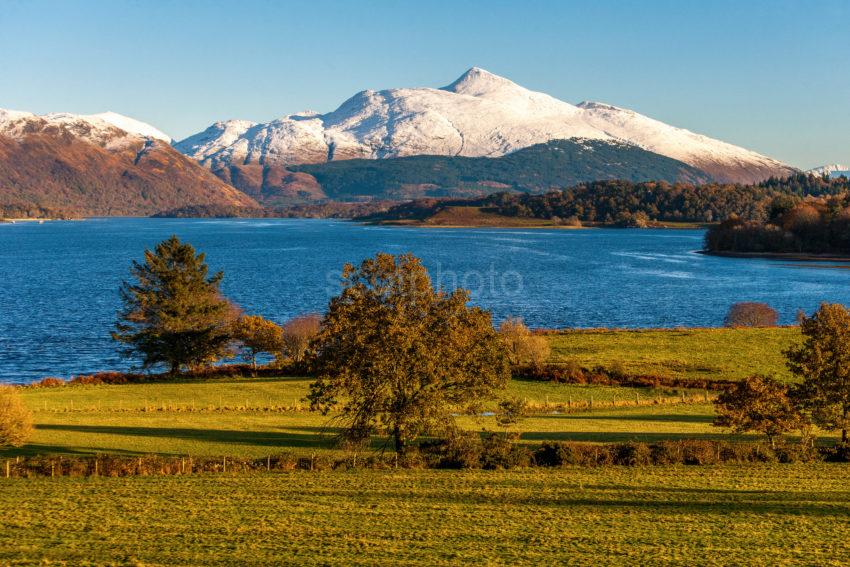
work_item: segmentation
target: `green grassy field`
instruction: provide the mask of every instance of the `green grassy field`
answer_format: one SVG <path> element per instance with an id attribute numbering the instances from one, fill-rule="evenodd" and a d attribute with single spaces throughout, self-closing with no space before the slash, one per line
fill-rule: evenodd
<path id="1" fill-rule="evenodd" d="M 106 386 L 81 386 L 23 390 L 24 400 L 33 411 L 36 427 L 31 443 L 21 448 L 7 450 L 0 455 L 73 454 L 147 454 L 260 457 L 288 452 L 299 454 L 338 453 L 334 440 L 336 429 L 330 419 L 309 411 L 302 400 L 308 389 L 308 378 L 250 379 L 227 378 L 207 381 Z M 725 438 L 725 432 L 711 426 L 712 407 L 704 403 L 675 404 L 676 396 L 665 398 L 667 403 L 634 407 L 613 406 L 617 403 L 650 402 L 654 396 L 670 396 L 670 391 L 518 381 L 512 381 L 502 397 L 520 397 L 537 404 L 585 403 L 593 398 L 593 412 L 582 409 L 570 414 L 542 409 L 522 421 L 514 430 L 522 432 L 522 441 L 533 444 L 557 440 L 594 441 L 650 441 L 685 438 Z M 458 417 L 459 424 L 468 430 L 499 430 L 492 415 Z"/>
<path id="2" fill-rule="evenodd" d="M 779 379 L 790 380 L 791 376 L 786 367 L 782 351 L 792 344 L 800 341 L 799 329 L 795 327 L 778 328 L 734 329 L 723 328 L 709 329 L 634 330 L 622 331 L 597 330 L 560 332 L 548 335 L 552 348 L 551 362 L 558 363 L 572 361 L 589 368 L 598 365 L 608 366 L 619 362 L 628 373 L 696 379 L 740 379 L 754 373 L 773 374 Z"/>
<path id="3" fill-rule="evenodd" d="M 58 453 L 69 454 L 110 453 L 261 457 L 285 452 L 318 454 L 335 452 L 333 423 L 323 416 L 309 412 L 304 400 L 310 381 L 305 378 L 223 379 L 109 386 L 81 386 L 22 390 L 25 401 L 34 413 L 36 429 L 29 445 L 0 453 L 6 455 Z M 703 403 L 671 404 L 682 390 L 630 388 L 559 384 L 513 379 L 500 398 L 524 398 L 536 408 L 533 414 L 514 428 L 529 445 L 558 440 L 612 442 L 675 439 L 724 439 L 729 434 L 711 425 L 713 410 L 703 391 L 687 391 Z M 652 331 L 574 331 L 550 335 L 553 362 L 575 360 L 588 367 L 621 363 L 628 372 L 702 378 L 739 378 L 753 372 L 774 373 L 788 380 L 780 351 L 799 337 L 797 328 L 771 329 L 715 329 Z M 463 428 L 476 431 L 498 430 L 494 417 L 486 415 L 477 417 L 463 416 L 458 421 Z M 657 399 L 664 403 L 627 408 L 623 404 L 647 404 Z M 586 410 L 592 399 L 592 411 Z"/>
<path id="4" fill-rule="evenodd" d="M 0 563 L 126 564 L 147 565 L 393 564 L 689 564 L 843 564 L 850 553 L 850 501 L 845 466 L 820 464 L 705 467 L 614 467 L 508 471 L 376 471 L 125 478 L 9 480 L 0 484 L 0 509 L 4 510 L 0 537 Z"/>
<path id="5" fill-rule="evenodd" d="M 266 565 L 271 564 L 625 564 L 842 564 L 850 552 L 850 496 L 845 465 L 776 465 L 534 468 L 508 471 L 366 470 L 102 478 L 0 478 L 0 564 Z M 305 378 L 220 379 L 109 386 L 75 386 L 21 390 L 37 426 L 30 444 L 0 453 L 3 458 L 40 454 L 96 454 L 261 457 L 281 454 L 342 456 L 327 418 L 308 411 L 304 399 L 310 380 Z M 513 380 L 500 398 L 525 398 L 536 410 L 513 428 L 529 446 L 547 441 L 619 442 L 676 439 L 730 439 L 728 432 L 712 426 L 713 408 L 702 390 L 640 389 Z M 752 372 L 775 373 L 787 380 L 780 350 L 797 339 L 797 329 L 762 330 L 594 331 L 552 334 L 553 362 L 575 361 L 584 366 L 622 364 L 627 372 L 705 379 L 740 378 Z M 471 431 L 498 430 L 493 415 L 458 417 L 459 425 Z"/>

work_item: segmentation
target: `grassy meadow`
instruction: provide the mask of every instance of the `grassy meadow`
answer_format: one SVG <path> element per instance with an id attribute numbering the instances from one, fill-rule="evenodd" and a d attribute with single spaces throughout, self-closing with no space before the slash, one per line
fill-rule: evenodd
<path id="1" fill-rule="evenodd" d="M 627 373 L 665 376 L 701 380 L 740 379 L 755 373 L 771 374 L 785 381 L 792 380 L 781 351 L 801 340 L 798 327 L 779 327 L 775 328 L 720 328 L 645 330 L 581 330 L 557 332 L 548 336 L 552 348 L 551 363 L 564 363 L 572 361 L 589 368 L 598 365 L 609 367 L 619 363 Z"/>
<path id="2" fill-rule="evenodd" d="M 145 454 L 260 457 L 288 452 L 299 454 L 339 454 L 334 442 L 336 430 L 332 419 L 310 411 L 303 400 L 311 380 L 304 378 L 269 378 L 247 379 L 222 378 L 199 382 L 80 386 L 23 390 L 23 396 L 34 415 L 36 429 L 29 445 L 0 453 L 5 456 L 47 454 Z M 711 426 L 712 410 L 698 391 L 683 405 L 679 396 L 668 390 L 558 384 L 513 380 L 502 398 L 520 397 L 545 409 L 555 404 L 586 404 L 592 397 L 594 405 L 590 411 L 584 406 L 571 413 L 538 410 L 511 429 L 522 432 L 522 441 L 531 444 L 557 440 L 590 441 L 650 441 L 685 438 L 725 438 L 725 432 Z M 487 412 L 480 416 L 460 416 L 459 425 L 470 430 L 499 430 L 494 417 Z"/>
<path id="3" fill-rule="evenodd" d="M 460 470 L 354 470 L 227 473 L 124 477 L 0 478 L 0 564 L 266 565 L 271 564 L 544 564 L 841 564 L 850 552 L 850 499 L 846 465 L 818 463 L 632 467 L 618 466 L 513 469 L 504 471 Z M 310 379 L 282 376 L 278 378 L 224 378 L 124 385 L 97 385 L 22 389 L 22 396 L 34 415 L 35 431 L 29 445 L 0 453 L 0 459 L 42 454 L 85 455 L 100 454 L 259 458 L 277 454 L 344 456 L 344 450 L 334 445 L 334 422 L 309 410 L 304 400 Z M 611 442 L 731 438 L 728 432 L 712 426 L 713 409 L 703 390 L 629 388 L 513 380 L 500 397 L 526 399 L 535 411 L 512 428 L 528 446 L 550 441 Z M 584 366 L 621 364 L 628 372 L 717 379 L 740 378 L 752 372 L 774 373 L 787 379 L 780 351 L 797 338 L 797 329 L 764 330 L 574 331 L 550 335 L 553 362 L 577 361 Z M 457 418 L 467 431 L 500 430 L 491 414 L 498 401 L 493 401 L 482 415 Z"/>
<path id="4" fill-rule="evenodd" d="M 94 454 L 98 453 L 260 457 L 288 452 L 298 454 L 338 454 L 334 441 L 336 430 L 332 419 L 309 411 L 304 399 L 311 381 L 307 378 L 283 377 L 279 378 L 226 378 L 123 385 L 95 385 L 21 390 L 26 404 L 33 411 L 36 429 L 29 445 L 0 452 L 2 456 L 49 454 Z M 500 397 L 525 399 L 534 411 L 512 429 L 521 433 L 520 441 L 532 445 L 550 441 L 620 442 L 677 439 L 727 439 L 728 432 L 712 426 L 713 412 L 709 394 L 703 391 L 564 384 L 514 379 Z M 706 379 L 741 378 L 753 372 L 772 373 L 790 380 L 780 352 L 799 337 L 797 328 L 768 329 L 713 329 L 630 331 L 571 331 L 547 335 L 552 345 L 551 362 L 560 363 L 572 360 L 588 367 L 621 364 L 628 372 Z M 500 430 L 490 412 L 497 406 L 494 400 L 481 416 L 461 416 L 458 420 L 462 427 L 471 431 Z"/>
<path id="5" fill-rule="evenodd" d="M 0 484 L 0 508 L 4 509 L 0 541 L 0 563 L 196 565 L 553 564 L 842 564 L 850 552 L 850 498 L 844 465 L 813 464 L 698 467 L 622 467 L 534 469 L 495 472 L 428 470 L 230 474 L 166 477 L 13 479 Z"/>

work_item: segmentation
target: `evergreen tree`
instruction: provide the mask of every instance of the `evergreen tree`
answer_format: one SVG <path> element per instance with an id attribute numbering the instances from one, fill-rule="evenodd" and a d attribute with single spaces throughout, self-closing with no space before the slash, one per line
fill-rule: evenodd
<path id="1" fill-rule="evenodd" d="M 235 309 L 220 293 L 219 286 L 223 276 L 221 271 L 209 277 L 204 253 L 197 254 L 191 245 L 182 243 L 175 235 L 157 245 L 153 251 L 146 249 L 144 264 L 134 261 L 131 270 L 133 282 L 124 281 L 119 292 L 124 306 L 120 312 L 113 338 L 127 346 L 121 351 L 126 357 L 140 357 L 144 368 L 165 364 L 173 374 L 185 367 L 192 368 L 217 361 L 225 355 L 229 338 L 229 328 Z"/>

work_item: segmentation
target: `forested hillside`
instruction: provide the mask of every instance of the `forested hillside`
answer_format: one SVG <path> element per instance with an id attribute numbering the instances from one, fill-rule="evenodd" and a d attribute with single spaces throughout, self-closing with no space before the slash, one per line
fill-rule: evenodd
<path id="1" fill-rule="evenodd" d="M 773 179 L 754 185 L 708 183 L 700 185 L 660 182 L 600 181 L 580 184 L 567 189 L 538 194 L 513 194 L 504 192 L 481 198 L 464 200 L 421 200 L 396 206 L 384 214 L 371 217 L 365 220 L 425 220 L 449 206 L 477 206 L 489 212 L 509 217 L 534 218 L 560 221 L 571 224 L 576 222 L 630 225 L 640 225 L 650 221 L 711 223 L 718 222 L 733 216 L 746 220 L 764 222 L 776 215 L 775 210 L 788 210 L 807 196 L 840 195 L 850 190 L 850 183 L 846 178 L 828 179 L 811 175 L 800 174 L 784 179 Z"/>
<path id="2" fill-rule="evenodd" d="M 696 183 L 710 181 L 707 174 L 682 162 L 629 145 L 591 140 L 561 140 L 533 146 L 498 158 L 477 157 L 415 156 L 381 160 L 360 159 L 291 166 L 289 170 L 309 174 L 316 179 L 326 195 L 332 199 L 378 198 L 405 199 L 432 196 L 476 196 L 497 191 L 540 192 L 600 179 L 625 179 L 631 181 L 661 180 L 671 183 L 681 182 Z"/>

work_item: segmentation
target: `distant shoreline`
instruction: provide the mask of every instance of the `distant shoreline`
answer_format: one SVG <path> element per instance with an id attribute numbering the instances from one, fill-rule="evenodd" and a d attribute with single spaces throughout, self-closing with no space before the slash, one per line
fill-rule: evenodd
<path id="1" fill-rule="evenodd" d="M 830 254 L 798 253 L 756 252 L 742 252 L 720 251 L 698 250 L 697 253 L 709 256 L 727 257 L 736 258 L 756 258 L 782 260 L 791 260 L 809 262 L 850 262 L 850 255 Z"/>

